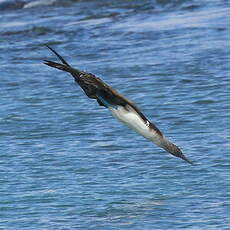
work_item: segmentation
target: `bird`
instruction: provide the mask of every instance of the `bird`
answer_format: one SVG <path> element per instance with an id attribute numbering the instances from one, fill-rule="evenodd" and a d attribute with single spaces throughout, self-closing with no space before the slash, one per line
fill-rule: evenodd
<path id="1" fill-rule="evenodd" d="M 180 148 L 167 139 L 159 129 L 153 123 L 149 121 L 146 117 L 138 108 L 135 104 L 124 96 L 119 93 L 99 78 L 94 75 L 94 74 L 79 70 L 69 65 L 65 59 L 52 48 L 47 45 L 47 48 L 57 56 L 62 63 L 58 63 L 53 61 L 48 60 L 44 60 L 44 64 L 57 69 L 67 72 L 71 74 L 75 81 L 82 89 L 89 98 L 96 100 L 99 105 L 109 109 L 113 116 L 115 118 L 148 140 L 154 143 L 165 150 L 169 153 L 176 157 L 180 158 L 193 166 L 193 162 L 188 159 L 182 152 Z"/>

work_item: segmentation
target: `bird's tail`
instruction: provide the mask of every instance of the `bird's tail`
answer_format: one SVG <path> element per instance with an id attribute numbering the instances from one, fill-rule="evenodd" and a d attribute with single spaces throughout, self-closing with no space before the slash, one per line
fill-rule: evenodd
<path id="1" fill-rule="evenodd" d="M 56 68 L 63 71 L 70 72 L 71 74 L 72 68 L 63 64 L 57 63 L 52 61 L 46 60 L 44 60 L 44 64 L 45 64 L 51 67 Z"/>
<path id="2" fill-rule="evenodd" d="M 79 81 L 79 77 L 82 72 L 76 69 L 71 67 L 60 54 L 59 54 L 53 49 L 47 45 L 47 46 L 60 60 L 63 64 L 57 63 L 52 61 L 46 60 L 44 60 L 44 64 L 45 64 L 51 67 L 56 68 L 60 70 L 65 71 L 71 73 L 71 74 L 77 82 Z"/>
<path id="3" fill-rule="evenodd" d="M 49 49 L 60 59 L 63 64 L 70 67 L 70 66 L 62 56 L 57 53 L 54 49 L 47 45 L 46 45 L 48 49 Z"/>

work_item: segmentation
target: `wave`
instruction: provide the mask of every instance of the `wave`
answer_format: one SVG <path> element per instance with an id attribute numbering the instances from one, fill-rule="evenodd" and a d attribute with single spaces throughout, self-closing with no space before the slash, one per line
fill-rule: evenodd
<path id="1" fill-rule="evenodd" d="M 47 6 L 52 5 L 56 3 L 56 0 L 36 0 L 38 1 L 33 1 L 26 4 L 25 4 L 23 8 L 31 8 L 36 7 Z"/>
<path id="2" fill-rule="evenodd" d="M 77 1 L 71 0 L 37 0 L 33 1 L 29 0 L 0 0 L 0 11 L 15 10 L 25 8 L 30 8 L 46 6 L 67 6 Z"/>

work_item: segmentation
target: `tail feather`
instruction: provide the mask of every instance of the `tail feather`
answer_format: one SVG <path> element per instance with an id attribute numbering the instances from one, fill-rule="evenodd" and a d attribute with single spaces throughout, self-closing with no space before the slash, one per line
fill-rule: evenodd
<path id="1" fill-rule="evenodd" d="M 44 60 L 44 64 L 45 64 L 51 67 L 56 68 L 63 71 L 70 72 L 70 67 L 63 64 L 57 63 L 52 61 L 46 60 Z"/>
<path id="2" fill-rule="evenodd" d="M 50 49 L 60 60 L 63 64 L 57 63 L 52 61 L 46 60 L 44 60 L 44 64 L 45 64 L 51 67 L 56 68 L 60 70 L 68 72 L 74 77 L 75 81 L 79 83 L 79 77 L 82 72 L 77 69 L 72 68 L 63 57 L 59 54 L 53 49 L 50 46 L 46 45 L 48 49 Z"/>
<path id="3" fill-rule="evenodd" d="M 60 59 L 63 64 L 70 67 L 70 65 L 66 62 L 64 58 L 53 49 L 52 49 L 50 46 L 46 45 L 48 49 L 49 49 Z"/>
<path id="4" fill-rule="evenodd" d="M 63 71 L 68 72 L 74 77 L 75 81 L 79 83 L 79 77 L 82 72 L 69 66 L 67 66 L 63 64 L 57 63 L 52 61 L 46 60 L 44 60 L 44 64 L 48 65 L 49 66 Z"/>

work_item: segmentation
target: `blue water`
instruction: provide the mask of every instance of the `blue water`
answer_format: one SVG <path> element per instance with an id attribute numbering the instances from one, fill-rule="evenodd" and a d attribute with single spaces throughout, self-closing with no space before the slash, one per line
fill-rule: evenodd
<path id="1" fill-rule="evenodd" d="M 138 230 L 167 229 L 230 229 L 230 52 L 230 5 L 228 1 L 175 1 L 164 0 L 148 1 L 109 0 L 61 1 L 23 1 L 19 4 L 13 1 L 0 1 L 0 179 L 0 230 L 27 229 L 31 230 L 44 229 L 66 230 L 73 229 L 99 230 L 122 229 Z M 94 73 L 137 104 L 143 113 L 162 130 L 165 135 L 180 147 L 188 158 L 197 164 L 192 167 L 181 159 L 173 157 L 113 119 L 109 111 L 88 98 L 84 94 L 69 75 L 44 65 L 43 59 L 57 60 L 45 46 L 47 44 L 53 47 L 78 69 Z"/>

